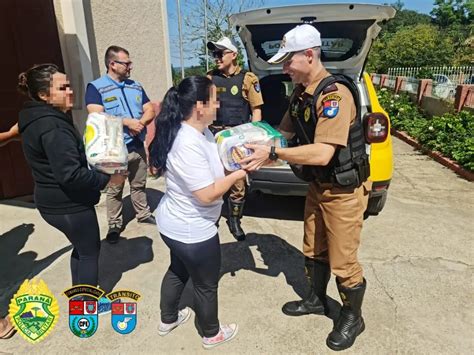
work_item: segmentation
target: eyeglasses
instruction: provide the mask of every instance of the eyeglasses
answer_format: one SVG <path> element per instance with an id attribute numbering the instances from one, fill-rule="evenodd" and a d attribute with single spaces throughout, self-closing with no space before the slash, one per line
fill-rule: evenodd
<path id="1" fill-rule="evenodd" d="M 230 53 L 234 53 L 231 51 L 213 51 L 212 53 L 212 57 L 216 59 L 222 59 L 223 56 Z"/>
<path id="2" fill-rule="evenodd" d="M 130 68 L 131 69 L 133 65 L 133 62 L 132 61 L 126 62 L 114 60 L 114 62 L 125 66 L 126 68 Z"/>

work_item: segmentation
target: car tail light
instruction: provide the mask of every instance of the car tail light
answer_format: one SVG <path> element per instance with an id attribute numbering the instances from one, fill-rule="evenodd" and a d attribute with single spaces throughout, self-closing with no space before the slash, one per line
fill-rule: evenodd
<path id="1" fill-rule="evenodd" d="M 389 123 L 388 119 L 384 114 L 380 113 L 367 113 L 364 117 L 365 138 L 368 143 L 380 143 L 385 141 L 388 135 L 389 131 Z"/>

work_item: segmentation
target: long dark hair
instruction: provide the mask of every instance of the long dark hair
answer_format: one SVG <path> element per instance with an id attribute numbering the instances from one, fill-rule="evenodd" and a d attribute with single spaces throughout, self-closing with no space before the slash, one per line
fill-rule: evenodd
<path id="1" fill-rule="evenodd" d="M 39 93 L 44 92 L 49 94 L 51 79 L 52 81 L 52 75 L 60 71 L 55 64 L 51 64 L 46 64 L 35 65 L 26 71 L 20 74 L 18 78 L 18 83 L 17 87 L 20 92 L 28 96 L 32 99 L 36 101 L 42 101 L 39 96 Z"/>
<path id="2" fill-rule="evenodd" d="M 171 87 L 167 92 L 162 103 L 161 110 L 155 120 L 156 132 L 150 148 L 150 162 L 151 166 L 157 169 L 160 174 L 164 173 L 166 170 L 167 155 L 171 149 L 178 132 L 181 126 L 181 122 L 190 118 L 194 107 L 197 101 L 209 102 L 210 89 L 212 82 L 209 78 L 202 76 L 192 76 L 182 80 L 177 88 Z"/>

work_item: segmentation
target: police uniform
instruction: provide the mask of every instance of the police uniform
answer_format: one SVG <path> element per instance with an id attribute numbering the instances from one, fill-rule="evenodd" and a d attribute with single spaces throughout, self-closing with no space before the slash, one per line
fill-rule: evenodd
<path id="1" fill-rule="evenodd" d="M 357 251 L 359 244 L 364 212 L 367 206 L 371 182 L 367 180 L 358 187 L 354 188 L 346 188 L 330 182 L 319 182 L 315 180 L 310 183 L 305 205 L 304 222 L 304 233 L 303 252 L 306 258 L 330 264 L 330 269 L 342 286 L 352 287 L 363 282 L 362 269 L 357 259 Z M 332 144 L 343 147 L 347 145 L 350 126 L 356 118 L 356 106 L 351 93 L 345 85 L 339 83 L 335 83 L 324 89 L 315 104 L 315 109 L 318 119 L 314 135 L 314 143 L 321 143 Z M 289 132 L 295 132 L 291 116 L 299 115 L 296 111 L 291 112 L 296 105 L 312 95 L 322 80 L 331 75 L 324 69 L 308 87 L 298 86 L 293 93 L 289 110 L 280 124 L 280 129 Z M 305 120 L 310 118 L 311 110 L 307 107 L 303 113 Z"/>
<path id="2" fill-rule="evenodd" d="M 214 134 L 221 130 L 249 122 L 252 109 L 263 105 L 263 100 L 258 79 L 255 74 L 237 67 L 234 73 L 228 76 L 217 69 L 208 72 L 207 74 L 216 86 L 220 107 L 217 111 L 215 122 L 209 127 Z M 229 211 L 230 217 L 228 221 L 231 232 L 237 239 L 242 240 L 245 236 L 240 226 L 240 219 L 242 216 L 246 190 L 246 179 L 238 180 L 231 188 L 229 196 Z"/>
<path id="3" fill-rule="evenodd" d="M 298 86 L 292 96 L 289 109 L 280 123 L 280 130 L 296 133 L 300 143 L 313 134 L 304 128 L 313 127 L 314 137 L 311 143 L 324 143 L 338 146 L 328 166 L 306 166 L 307 171 L 302 173 L 302 177 L 308 178 L 308 170 L 312 180 L 306 197 L 304 216 L 304 234 L 303 249 L 307 276 L 310 282 L 310 291 L 307 297 L 300 301 L 289 302 L 284 305 L 283 312 L 289 315 L 316 314 L 329 314 L 326 292 L 331 272 L 336 276 L 336 283 L 343 302 L 343 307 L 332 331 L 325 342 L 332 350 L 342 350 L 352 346 L 355 339 L 365 328 L 364 322 L 361 316 L 361 307 L 366 285 L 362 270 L 357 257 L 364 212 L 367 206 L 371 182 L 367 180 L 369 174 L 368 157 L 365 151 L 365 141 L 360 116 L 359 100 L 354 101 L 357 89 L 353 87 L 354 93 L 345 85 L 336 82 L 326 86 L 325 82 L 333 78 L 326 70 L 322 70 L 308 87 Z M 315 127 L 310 125 L 313 119 L 316 123 Z"/>

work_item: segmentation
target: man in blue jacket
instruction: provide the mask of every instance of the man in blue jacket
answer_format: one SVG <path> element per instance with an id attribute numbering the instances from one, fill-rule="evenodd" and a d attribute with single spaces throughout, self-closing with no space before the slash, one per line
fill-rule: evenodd
<path id="1" fill-rule="evenodd" d="M 124 48 L 116 46 L 110 46 L 105 52 L 105 63 L 107 70 L 107 74 L 89 83 L 87 87 L 85 98 L 88 112 L 103 112 L 123 118 L 124 137 L 128 152 L 128 170 L 132 204 L 136 212 L 138 223 L 145 223 L 156 224 L 155 220 L 150 211 L 145 193 L 147 170 L 146 156 L 143 142 L 146 134 L 146 127 L 155 117 L 153 106 L 141 84 L 133 80 L 129 79 L 132 66 L 129 56 L 129 52 Z M 124 184 L 107 188 L 107 212 L 109 228 L 107 235 L 107 241 L 111 243 L 117 243 L 123 227 L 122 208 L 122 198 Z"/>

